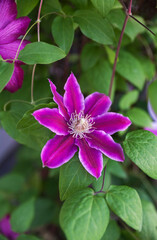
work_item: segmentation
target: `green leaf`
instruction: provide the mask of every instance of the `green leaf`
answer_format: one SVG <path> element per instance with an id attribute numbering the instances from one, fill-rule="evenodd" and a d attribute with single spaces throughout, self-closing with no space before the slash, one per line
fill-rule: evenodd
<path id="1" fill-rule="evenodd" d="M 104 170 L 103 170 L 101 175 L 98 179 L 94 179 L 96 180 L 92 183 L 93 188 L 95 192 L 100 191 L 101 188 L 103 183 Z M 102 190 L 105 191 L 107 191 L 109 187 L 111 184 L 111 176 L 108 170 L 108 166 L 105 173 L 105 181 L 104 186 Z M 105 194 L 103 193 L 102 193 L 103 195 Z"/>
<path id="2" fill-rule="evenodd" d="M 109 223 L 108 227 L 107 227 L 106 231 L 101 240 L 118 240 L 120 236 L 120 229 L 118 225 L 115 220 L 111 220 Z"/>
<path id="3" fill-rule="evenodd" d="M 28 235 L 25 234 L 20 235 L 17 239 L 18 240 L 40 240 L 40 239 L 34 236 L 30 235 L 26 234 Z"/>
<path id="4" fill-rule="evenodd" d="M 35 209 L 34 218 L 31 224 L 31 229 L 34 228 L 40 227 L 49 223 L 51 223 L 53 216 L 54 212 L 54 208 L 55 208 L 53 203 L 52 200 L 44 198 L 38 198 L 35 202 Z"/>
<path id="5" fill-rule="evenodd" d="M 107 61 L 102 59 L 94 66 L 94 67 L 83 73 L 80 79 L 80 81 L 81 89 L 86 93 L 92 93 L 96 91 L 103 93 L 106 93 L 104 94 L 108 95 L 109 88 L 112 71 L 111 67 Z"/>
<path id="6" fill-rule="evenodd" d="M 21 131 L 17 129 L 17 124 L 18 122 L 21 118 L 21 112 L 19 116 L 19 112 L 15 111 L 6 111 L 4 112 L 0 112 L 0 118 L 2 126 L 7 133 L 18 142 L 22 144 L 24 144 L 29 147 L 35 149 L 39 151 L 43 146 L 49 138 L 49 136 L 44 136 L 41 138 L 31 135 L 26 134 Z M 23 106 L 23 104 L 20 105 Z"/>
<path id="7" fill-rule="evenodd" d="M 120 0 L 115 0 L 114 8 L 116 9 L 117 8 L 122 8 L 122 6 L 119 1 Z"/>
<path id="8" fill-rule="evenodd" d="M 88 4 L 88 0 L 70 0 L 71 2 L 77 6 L 77 7 L 82 8 L 86 7 Z"/>
<path id="9" fill-rule="evenodd" d="M 81 53 L 81 66 L 83 71 L 85 71 L 95 66 L 95 65 L 98 61 L 102 55 L 102 50 L 99 45 L 98 45 L 94 43 L 89 43 L 85 45 Z"/>
<path id="10" fill-rule="evenodd" d="M 44 0 L 43 3 L 42 9 L 42 13 L 44 14 L 52 12 L 61 12 L 62 10 L 61 4 L 60 4 L 59 0 L 54 0 L 48 1 L 50 0 Z"/>
<path id="11" fill-rule="evenodd" d="M 141 240 L 156 240 L 157 234 L 157 212 L 154 206 L 151 202 L 146 201 L 142 201 L 143 215 L 143 221 L 142 228 L 141 232 L 139 232 L 137 233 L 138 237 L 140 237 Z"/>
<path id="12" fill-rule="evenodd" d="M 38 121 L 33 117 L 32 113 L 37 110 L 43 108 L 52 108 L 57 105 L 53 104 L 55 103 L 50 103 L 48 104 L 40 104 L 36 106 L 32 109 L 26 112 L 23 116 L 19 121 L 17 124 L 17 129 L 18 129 L 23 133 L 34 135 L 40 137 L 41 137 L 41 134 L 43 138 L 45 135 L 49 136 L 51 135 L 51 131 L 45 127 L 38 123 Z"/>
<path id="13" fill-rule="evenodd" d="M 57 16 L 54 20 L 52 24 L 52 33 L 55 41 L 58 46 L 67 54 L 69 51 L 72 45 L 74 37 L 74 31 L 72 18 L 66 17 Z"/>
<path id="14" fill-rule="evenodd" d="M 131 188 L 127 186 L 114 186 L 114 185 L 110 187 L 109 190 L 106 195 L 106 199 L 108 204 L 114 213 L 118 216 L 131 227 L 135 229 L 136 230 L 140 231 L 142 226 L 142 208 L 141 201 L 138 194 L 135 189 Z"/>
<path id="15" fill-rule="evenodd" d="M 138 99 L 139 95 L 139 91 L 135 90 L 133 90 L 129 92 L 124 95 L 123 96 L 120 100 L 119 105 L 120 109 L 122 110 L 126 110 L 130 108 L 132 104 L 133 105 Z"/>
<path id="16" fill-rule="evenodd" d="M 0 240 L 9 240 L 7 238 L 0 234 Z"/>
<path id="17" fill-rule="evenodd" d="M 109 45 L 113 44 L 115 36 L 114 37 L 114 32 L 111 25 L 110 24 L 107 20 L 102 18 L 100 15 L 93 11 L 89 10 L 80 10 L 76 12 L 75 11 L 74 20 L 77 24 L 78 23 L 83 34 L 89 38 L 99 43 Z"/>
<path id="18" fill-rule="evenodd" d="M 111 47 L 105 46 L 105 49 L 108 56 L 108 58 L 111 64 L 114 64 L 115 56 L 115 51 L 110 48 Z M 118 63 L 119 59 L 119 57 L 117 60 Z"/>
<path id="19" fill-rule="evenodd" d="M 128 157 L 143 171 L 149 176 L 155 179 L 157 179 L 157 137 L 152 133 L 148 131 L 140 130 L 136 131 L 134 131 L 127 134 L 125 141 L 123 143 L 125 151 Z"/>
<path id="20" fill-rule="evenodd" d="M 121 239 L 119 240 L 135 240 L 136 235 L 134 234 L 133 236 L 132 232 L 124 229 L 122 229 L 121 232 Z M 136 239 L 137 239 L 137 238 L 136 237 Z M 139 240 L 139 239 L 138 238 L 138 240 Z"/>
<path id="21" fill-rule="evenodd" d="M 60 168 L 59 185 L 60 198 L 62 201 L 64 200 L 75 192 L 84 188 L 91 184 L 94 179 L 83 167 L 80 162 L 77 156 L 75 156 L 75 157 L 65 164 Z"/>
<path id="22" fill-rule="evenodd" d="M 32 199 L 30 199 L 23 203 L 14 210 L 11 216 L 11 224 L 13 231 L 17 232 L 22 233 L 28 230 L 29 229 L 34 216 L 34 198 Z"/>
<path id="23" fill-rule="evenodd" d="M 114 27 L 121 31 L 124 23 L 125 16 L 126 16 L 123 10 L 119 9 L 114 9 L 108 14 L 107 18 Z M 141 25 L 134 20 L 130 18 L 129 19 L 126 26 L 125 30 L 125 34 L 133 41 L 139 33 L 143 33 L 145 30 Z M 144 21 L 141 17 L 137 16 L 135 17 L 143 23 L 144 23 Z"/>
<path id="24" fill-rule="evenodd" d="M 127 178 L 127 175 L 123 168 L 121 163 L 115 161 L 109 160 L 107 166 L 107 168 L 109 172 L 110 173 L 115 176 L 120 178 L 125 179 Z"/>
<path id="25" fill-rule="evenodd" d="M 140 127 L 144 127 L 148 126 L 147 127 L 151 126 L 152 121 L 148 113 L 143 110 L 144 109 L 137 108 L 133 108 L 131 109 L 127 112 L 127 116 L 129 117 L 133 124 L 134 124 Z"/>
<path id="26" fill-rule="evenodd" d="M 157 88 L 157 80 L 153 82 L 149 85 L 148 90 L 148 97 L 152 106 L 153 109 L 157 116 L 157 103 L 156 105 L 157 101 L 157 96 L 156 92 Z"/>
<path id="27" fill-rule="evenodd" d="M 96 9 L 100 12 L 103 17 L 105 17 L 110 11 L 113 7 L 115 3 L 115 0 L 91 0 L 91 1 Z"/>
<path id="28" fill-rule="evenodd" d="M 144 71 L 146 78 L 151 81 L 155 75 L 156 68 L 155 70 L 155 65 L 149 58 L 145 57 L 143 55 L 140 57 L 138 56 L 139 61 L 140 61 Z"/>
<path id="29" fill-rule="evenodd" d="M 23 176 L 19 174 L 15 174 L 11 173 L 13 174 L 5 175 L 5 176 L 0 178 L 0 190 L 9 193 L 7 192 L 12 193 L 18 193 L 22 188 L 25 182 L 25 180 Z"/>
<path id="30" fill-rule="evenodd" d="M 13 64 L 6 62 L 2 62 L 4 61 L 0 62 L 0 92 L 1 92 L 10 80 L 14 70 L 14 64 Z"/>
<path id="31" fill-rule="evenodd" d="M 83 190 L 76 193 L 70 198 L 67 199 L 64 203 L 61 210 L 60 215 L 60 221 L 61 227 L 63 230 L 68 240 L 100 240 L 104 233 L 108 224 L 109 220 L 109 210 L 105 201 L 103 197 L 95 196 L 93 190 L 89 188 L 84 190 Z"/>
<path id="32" fill-rule="evenodd" d="M 49 64 L 57 61 L 64 58 L 66 55 L 63 50 L 53 45 L 48 44 L 44 42 L 35 42 L 30 44 L 29 44 L 21 51 L 20 52 L 18 59 L 24 62 L 24 63 L 32 65 L 33 64 Z"/>
<path id="33" fill-rule="evenodd" d="M 28 1 L 22 0 L 17 0 L 17 7 L 18 17 L 25 16 L 26 16 L 34 9 L 37 4 L 38 4 L 39 0 L 26 0 Z"/>
<path id="34" fill-rule="evenodd" d="M 125 78 L 135 86 L 141 90 L 142 90 L 143 87 L 145 82 L 145 75 L 142 67 L 140 63 L 131 53 L 124 51 L 120 51 L 119 57 L 119 61 L 117 64 L 117 72 L 122 76 Z"/>
<path id="35" fill-rule="evenodd" d="M 9 205 L 8 201 L 3 202 L 5 201 L 0 201 L 0 206 L 4 206 L 0 208 L 0 219 L 1 219 L 7 215 L 9 213 L 10 209 L 10 203 Z"/>

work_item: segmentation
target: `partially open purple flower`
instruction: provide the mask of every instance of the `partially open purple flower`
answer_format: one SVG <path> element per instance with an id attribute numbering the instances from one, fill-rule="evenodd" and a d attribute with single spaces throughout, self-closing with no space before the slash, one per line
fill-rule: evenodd
<path id="1" fill-rule="evenodd" d="M 80 161 L 86 170 L 92 175 L 97 178 L 100 177 L 103 167 L 103 160 L 102 153 L 113 160 L 120 161 L 124 161 L 124 156 L 122 147 L 112 139 L 111 135 L 118 131 L 126 130 L 131 123 L 128 118 L 116 113 L 107 113 L 111 105 L 111 99 L 104 94 L 96 92 L 88 96 L 85 100 L 81 92 L 80 87 L 74 75 L 71 74 L 64 87 L 65 91 L 64 98 L 57 92 L 54 84 L 50 81 L 50 86 L 54 97 L 54 101 L 58 104 L 58 109 L 43 108 L 34 112 L 33 115 L 38 122 L 52 131 L 56 133 L 55 137 L 47 142 L 42 151 L 41 158 L 44 166 L 51 168 L 56 168 L 69 161 L 73 157 L 77 150 L 77 145 L 79 148 L 79 157 Z"/>
<path id="2" fill-rule="evenodd" d="M 149 114 L 153 120 L 152 124 L 151 122 L 151 127 L 145 127 L 144 129 L 151 132 L 157 136 L 157 116 L 154 111 L 151 105 L 150 101 L 148 101 L 148 110 Z"/>
<path id="3" fill-rule="evenodd" d="M 25 34 L 27 30 L 30 20 L 28 17 L 21 17 L 17 19 L 16 20 L 17 14 L 17 9 L 16 5 L 15 0 L 0 0 L 0 55 L 1 55 L 3 59 L 14 59 L 21 40 L 18 39 L 20 36 Z M 20 88 L 21 88 L 23 80 L 23 74 L 24 76 L 23 69 L 19 66 L 22 64 L 20 61 L 16 61 L 14 68 L 14 71 L 11 79 L 4 89 L 6 89 L 11 92 L 14 92 Z M 20 50 L 22 50 L 29 42 L 25 40 L 22 44 Z M 7 61 L 10 62 L 12 61 Z"/>
<path id="4" fill-rule="evenodd" d="M 12 231 L 10 223 L 10 216 L 9 215 L 5 216 L 1 221 L 0 219 L 0 233 L 7 237 L 9 240 L 13 240 L 18 239 L 16 238 L 20 235 L 19 234 Z"/>

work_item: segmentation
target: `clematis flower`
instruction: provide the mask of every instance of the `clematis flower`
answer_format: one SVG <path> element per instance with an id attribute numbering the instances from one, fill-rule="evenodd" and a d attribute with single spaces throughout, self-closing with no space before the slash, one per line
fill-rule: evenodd
<path id="1" fill-rule="evenodd" d="M 151 132 L 155 135 L 157 136 L 157 116 L 154 111 L 151 105 L 150 101 L 148 101 L 148 110 L 149 114 L 153 120 L 151 124 L 151 127 L 145 127 L 144 129 Z"/>
<path id="2" fill-rule="evenodd" d="M 21 17 L 17 19 L 16 20 L 17 14 L 17 9 L 16 5 L 15 0 L 0 0 L 0 54 L 4 60 L 9 59 L 14 59 L 16 55 L 16 53 L 20 43 L 20 41 L 18 38 L 26 33 L 30 20 L 28 17 Z M 5 87 L 8 91 L 13 92 L 14 92 L 20 88 L 21 88 L 23 80 L 23 75 L 24 77 L 23 69 L 19 66 L 23 63 L 17 60 L 14 66 L 14 71 L 12 77 L 8 83 Z M 28 41 L 24 40 L 21 46 L 20 50 L 22 50 L 25 46 L 25 45 L 29 43 Z M 11 62 L 13 61 L 9 61 L 7 62 Z"/>
<path id="3" fill-rule="evenodd" d="M 113 160 L 120 161 L 124 161 L 124 156 L 122 146 L 115 142 L 110 135 L 114 134 L 115 132 L 125 130 L 131 123 L 128 118 L 116 113 L 107 113 L 111 105 L 111 99 L 104 94 L 96 92 L 90 95 L 84 99 L 83 95 L 81 92 L 80 87 L 75 76 L 71 74 L 64 87 L 65 91 L 64 98 L 57 92 L 54 84 L 49 80 L 54 101 L 58 104 L 58 109 L 43 108 L 34 112 L 33 115 L 40 124 L 50 129 L 51 131 L 56 133 L 56 136 L 48 141 L 42 150 L 41 154 L 41 158 L 44 166 L 51 168 L 56 168 L 69 161 L 73 157 L 77 150 L 77 146 L 79 149 L 79 159 L 85 169 L 92 175 L 97 178 L 99 178 L 103 169 L 103 160 L 102 153 Z"/>
<path id="4" fill-rule="evenodd" d="M 7 237 L 9 240 L 16 240 L 19 235 L 19 234 L 12 231 L 10 221 L 10 216 L 9 215 L 5 216 L 1 221 L 0 219 L 0 233 Z"/>

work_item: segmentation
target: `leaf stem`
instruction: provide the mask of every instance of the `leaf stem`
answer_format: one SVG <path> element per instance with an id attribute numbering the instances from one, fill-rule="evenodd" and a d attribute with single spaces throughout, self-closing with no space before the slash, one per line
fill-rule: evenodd
<path id="1" fill-rule="evenodd" d="M 41 10 L 43 2 L 43 0 L 41 0 L 40 3 L 38 12 L 37 21 L 36 20 L 37 24 L 37 32 L 38 42 L 40 42 L 40 22 L 41 22 L 40 18 Z M 34 104 L 34 80 L 35 76 L 36 64 L 34 64 L 32 72 L 31 88 L 31 103 Z"/>
<path id="2" fill-rule="evenodd" d="M 106 165 L 104 169 L 103 180 L 102 181 L 102 185 L 100 191 L 98 191 L 94 193 L 95 195 L 99 193 L 104 193 L 105 194 L 107 192 L 103 191 L 103 190 L 105 182 L 105 175 L 107 166 L 107 162 Z"/>
<path id="3" fill-rule="evenodd" d="M 30 31 L 37 23 L 37 21 L 33 23 L 27 31 L 23 37 L 18 47 L 15 58 L 14 58 L 13 62 L 14 64 L 17 59 L 18 53 L 19 55 L 20 48 L 25 38 Z"/>
<path id="4" fill-rule="evenodd" d="M 31 103 L 27 101 L 18 99 L 13 99 L 15 100 L 11 100 L 6 103 L 5 104 L 3 108 L 5 112 L 6 110 L 7 112 L 7 108 L 8 104 L 15 102 L 19 102 L 24 103 L 31 105 Z"/>

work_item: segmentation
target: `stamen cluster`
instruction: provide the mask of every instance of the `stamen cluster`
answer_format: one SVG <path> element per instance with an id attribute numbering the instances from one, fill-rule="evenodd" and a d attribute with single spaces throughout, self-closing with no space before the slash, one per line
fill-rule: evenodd
<path id="1" fill-rule="evenodd" d="M 89 114 L 88 116 L 88 114 L 84 116 L 84 112 L 82 110 L 78 115 L 76 112 L 71 114 L 71 117 L 68 124 L 69 128 L 69 133 L 73 135 L 74 138 L 80 138 L 80 139 L 85 137 L 85 134 L 90 133 L 94 130 L 93 126 L 94 124 L 93 120 Z"/>

